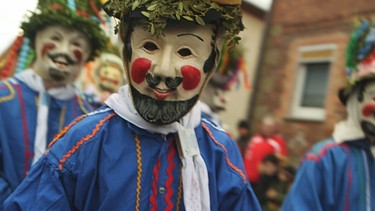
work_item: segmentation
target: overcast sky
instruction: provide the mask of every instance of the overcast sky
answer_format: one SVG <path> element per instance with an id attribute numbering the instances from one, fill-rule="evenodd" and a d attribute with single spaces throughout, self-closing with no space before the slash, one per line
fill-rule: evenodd
<path id="1" fill-rule="evenodd" d="M 1 5 L 0 10 L 0 54 L 5 51 L 16 37 L 18 33 L 19 29 L 19 25 L 21 21 L 27 10 L 31 10 L 35 9 L 38 0 L 0 0 Z M 268 10 L 270 7 L 272 0 L 242 0 L 245 1 L 250 2 L 259 7 L 263 9 Z"/>

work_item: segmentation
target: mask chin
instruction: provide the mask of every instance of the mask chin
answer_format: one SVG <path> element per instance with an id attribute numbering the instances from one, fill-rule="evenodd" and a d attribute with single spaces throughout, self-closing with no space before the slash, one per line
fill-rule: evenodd
<path id="1" fill-rule="evenodd" d="M 137 111 L 142 118 L 147 121 L 154 124 L 161 125 L 169 124 L 177 121 L 189 112 L 194 105 L 198 100 L 198 95 L 190 99 L 182 101 L 169 101 L 159 100 L 152 98 L 137 91 L 134 87 L 130 86 L 133 99 L 134 105 Z"/>

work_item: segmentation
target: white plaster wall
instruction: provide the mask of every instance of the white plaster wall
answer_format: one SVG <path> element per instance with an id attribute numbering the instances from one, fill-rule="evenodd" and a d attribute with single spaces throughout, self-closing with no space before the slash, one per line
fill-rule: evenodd
<path id="1" fill-rule="evenodd" d="M 246 89 L 244 85 L 244 81 L 243 74 L 239 74 L 240 87 L 233 86 L 232 90 L 231 90 L 226 93 L 228 100 L 226 108 L 226 111 L 219 112 L 220 118 L 224 125 L 222 126 L 232 134 L 233 138 L 237 138 L 237 134 L 236 127 L 237 123 L 240 119 L 247 118 L 247 114 L 249 109 L 250 98 L 253 90 L 253 82 L 259 55 L 260 55 L 260 49 L 265 26 L 265 21 L 244 12 L 243 15 L 243 22 L 246 28 L 240 34 L 241 39 L 240 44 L 244 51 L 247 73 L 250 84 L 250 90 Z"/>

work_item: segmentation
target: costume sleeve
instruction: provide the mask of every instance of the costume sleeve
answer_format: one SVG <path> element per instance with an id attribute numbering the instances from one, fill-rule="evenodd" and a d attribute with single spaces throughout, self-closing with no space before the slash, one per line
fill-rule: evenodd
<path id="1" fill-rule="evenodd" d="M 1 172 L 4 172 L 4 168 L 2 165 L 0 168 L 0 204 L 10 195 L 12 191 L 8 183 L 3 177 Z M 0 158 L 3 159 L 4 159 L 2 151 L 1 147 L 0 149 Z M 1 164 L 3 161 L 4 160 L 1 160 Z"/>
<path id="2" fill-rule="evenodd" d="M 251 188 L 249 183 L 247 183 L 245 187 L 239 192 L 233 192 L 227 195 L 223 201 L 219 203 L 221 203 L 219 210 L 223 210 L 224 211 L 228 210 L 237 211 L 244 211 L 242 210 L 251 211 L 261 211 L 261 209 L 258 200 L 255 195 Z"/>
<path id="3" fill-rule="evenodd" d="M 324 210 L 325 204 L 324 206 L 325 200 L 323 198 L 329 195 L 330 188 L 323 188 L 326 187 L 331 187 L 333 184 L 325 184 L 329 179 L 325 180 L 324 177 L 330 178 L 329 172 L 323 172 L 322 167 L 323 161 L 319 161 L 305 160 L 299 168 L 295 179 L 292 186 L 283 202 L 281 210 L 284 211 L 298 211 L 302 210 L 307 211 L 317 211 Z"/>
<path id="4" fill-rule="evenodd" d="M 250 183 L 246 177 L 243 163 L 241 155 L 235 141 L 231 140 L 226 144 L 228 151 L 228 158 L 233 166 L 235 166 L 238 168 L 235 170 L 243 172 L 245 181 L 242 178 L 236 182 L 234 186 L 229 185 L 229 190 L 222 198 L 220 202 L 219 210 L 228 211 L 226 210 L 239 211 L 244 211 L 242 210 L 251 211 L 262 211 L 258 200 L 250 184 Z M 223 179 L 223 183 L 231 184 L 230 180 L 234 182 L 229 175 Z M 237 179 L 239 178 L 237 173 L 233 174 L 235 169 L 232 169 L 230 175 L 236 175 Z"/>
<path id="5" fill-rule="evenodd" d="M 12 194 L 8 198 L 4 203 L 2 207 L 4 211 L 31 210 L 71 210 L 68 199 L 67 198 L 62 184 L 59 178 L 61 173 L 55 169 L 58 169 L 44 157 L 41 159 L 33 166 L 28 175 Z"/>
<path id="6" fill-rule="evenodd" d="M 6 181 L 1 177 L 0 178 L 0 203 L 1 203 L 10 195 L 12 190 L 11 189 Z"/>

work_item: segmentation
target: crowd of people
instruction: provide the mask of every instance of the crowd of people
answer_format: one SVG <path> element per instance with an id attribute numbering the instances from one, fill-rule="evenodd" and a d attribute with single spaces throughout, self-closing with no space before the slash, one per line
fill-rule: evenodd
<path id="1" fill-rule="evenodd" d="M 241 120 L 238 124 L 238 136 L 236 140 L 223 128 L 223 124 L 216 112 L 224 109 L 222 92 L 227 84 L 216 74 L 224 46 L 237 44 L 239 32 L 243 30 L 240 0 L 189 0 L 173 1 L 143 0 L 74 1 L 62 0 L 39 0 L 37 10 L 20 25 L 36 54 L 32 65 L 23 71 L 0 81 L 0 210 L 232 210 L 375 210 L 375 183 L 371 180 L 375 175 L 375 103 L 375 23 L 365 19 L 353 33 L 347 51 L 348 85 L 339 92 L 339 98 L 347 109 L 348 118 L 336 125 L 332 137 L 317 143 L 306 153 L 299 166 L 293 166 L 288 160 L 287 140 L 284 140 L 276 119 L 271 115 L 264 116 L 256 132 L 251 135 L 249 121 Z M 108 40 L 101 26 L 101 7 L 108 16 L 118 20 L 115 31 L 120 35 L 116 54 L 107 54 Z M 75 84 L 86 64 L 98 58 L 100 63 L 95 70 L 95 90 L 83 95 Z"/>
<path id="2" fill-rule="evenodd" d="M 261 120 L 259 132 L 251 135 L 250 125 L 247 120 L 240 120 L 237 125 L 238 137 L 236 141 L 242 155 L 247 175 L 249 180 L 260 203 L 262 210 L 273 211 L 279 210 L 288 191 L 294 179 L 296 168 L 288 161 L 287 150 L 287 144 L 278 130 L 278 126 L 276 121 L 271 115 L 267 115 Z"/>

